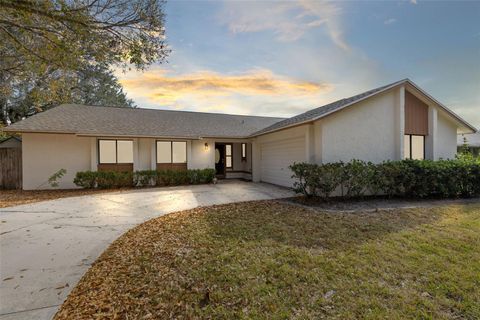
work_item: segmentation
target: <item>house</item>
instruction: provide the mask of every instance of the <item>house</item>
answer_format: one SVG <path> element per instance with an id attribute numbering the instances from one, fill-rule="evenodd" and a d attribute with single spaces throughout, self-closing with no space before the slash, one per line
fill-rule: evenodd
<path id="1" fill-rule="evenodd" d="M 375 162 L 408 158 L 423 159 L 454 158 L 457 146 L 457 134 L 474 133 L 476 129 L 409 80 L 406 79 L 337 101 L 290 118 L 276 118 L 176 111 L 87 106 L 83 105 L 62 105 L 21 121 L 10 126 L 4 131 L 21 133 L 23 138 L 23 189 L 32 189 L 46 181 L 50 175 L 62 168 L 66 169 L 67 173 L 60 183 L 61 188 L 74 188 L 73 179 L 77 171 L 94 170 L 121 170 L 215 168 L 220 178 L 243 178 L 290 187 L 292 183 L 291 173 L 288 166 L 296 162 L 324 163 L 338 161 L 348 161 L 354 158 Z"/>
<path id="2" fill-rule="evenodd" d="M 466 142 L 469 151 L 476 157 L 480 157 L 480 132 L 478 132 L 474 134 L 462 134 L 458 136 L 457 141 L 457 147 L 458 151 L 461 151 Z"/>
<path id="3" fill-rule="evenodd" d="M 9 137 L 0 141 L 0 149 L 10 148 L 21 149 L 22 145 L 22 141 L 20 137 L 12 136 Z"/>

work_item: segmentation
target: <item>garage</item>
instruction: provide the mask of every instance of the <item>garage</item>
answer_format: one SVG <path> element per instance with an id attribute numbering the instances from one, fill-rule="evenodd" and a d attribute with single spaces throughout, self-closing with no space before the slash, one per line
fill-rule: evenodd
<path id="1" fill-rule="evenodd" d="M 292 174 L 289 166 L 295 162 L 305 162 L 305 139 L 303 135 L 299 137 L 286 139 L 268 142 L 261 145 L 261 181 L 288 187 L 292 187 L 293 181 L 291 178 Z"/>

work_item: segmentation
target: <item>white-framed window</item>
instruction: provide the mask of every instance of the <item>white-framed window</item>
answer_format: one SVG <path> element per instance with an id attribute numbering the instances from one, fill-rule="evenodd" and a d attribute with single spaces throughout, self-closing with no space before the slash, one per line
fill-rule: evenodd
<path id="1" fill-rule="evenodd" d="M 99 164 L 129 164 L 133 163 L 133 140 L 101 139 L 98 139 L 98 160 Z"/>
<path id="2" fill-rule="evenodd" d="M 242 161 L 246 161 L 247 155 L 247 149 L 246 151 L 247 146 L 246 143 L 242 143 L 241 146 L 241 159 Z"/>
<path id="3" fill-rule="evenodd" d="M 421 160 L 425 159 L 425 136 L 421 135 L 405 135 L 404 138 L 404 158 L 406 159 L 410 159 Z"/>
<path id="4" fill-rule="evenodd" d="M 225 160 L 226 168 L 231 168 L 233 167 L 232 156 L 232 144 L 226 144 L 225 147 Z"/>
<path id="5" fill-rule="evenodd" d="M 187 145 L 186 141 L 156 141 L 156 161 L 158 164 L 175 163 L 187 163 Z"/>

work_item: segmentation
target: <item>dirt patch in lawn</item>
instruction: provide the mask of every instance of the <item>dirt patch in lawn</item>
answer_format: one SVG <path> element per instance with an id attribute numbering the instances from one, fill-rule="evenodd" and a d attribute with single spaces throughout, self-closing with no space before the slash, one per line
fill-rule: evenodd
<path id="1" fill-rule="evenodd" d="M 69 296 L 57 314 L 55 319 L 193 319 L 317 319 L 388 318 L 475 319 L 480 317 L 480 211 L 480 203 L 429 208 L 421 208 L 360 213 L 323 213 L 276 201 L 259 201 L 201 208 L 173 214 L 151 220 L 129 231 L 111 245 L 93 265 Z"/>
<path id="2" fill-rule="evenodd" d="M 69 197 L 86 195 L 113 192 L 126 191 L 130 189 L 126 189 L 92 190 L 76 189 L 71 190 L 34 190 L 30 191 L 20 190 L 0 190 L 0 208 L 43 201 Z"/>

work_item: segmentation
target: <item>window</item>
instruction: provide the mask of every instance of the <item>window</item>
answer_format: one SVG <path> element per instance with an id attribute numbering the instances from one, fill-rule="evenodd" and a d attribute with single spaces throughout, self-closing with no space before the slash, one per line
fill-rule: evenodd
<path id="1" fill-rule="evenodd" d="M 171 142 L 163 141 L 158 141 L 156 142 L 157 146 L 156 150 L 157 158 L 157 163 L 171 163 Z"/>
<path id="2" fill-rule="evenodd" d="M 99 160 L 99 164 L 117 164 L 119 163 L 124 164 L 128 164 L 133 163 L 133 141 L 127 140 L 98 140 Z"/>
<path id="3" fill-rule="evenodd" d="M 425 159 L 425 136 L 421 135 L 405 135 L 404 138 L 404 154 L 405 154 L 404 158 L 407 159 L 414 159 L 421 160 Z"/>
<path id="4" fill-rule="evenodd" d="M 157 163 L 187 163 L 187 158 L 186 141 L 156 141 L 156 151 Z"/>
<path id="5" fill-rule="evenodd" d="M 133 141 L 126 141 L 121 140 L 117 141 L 117 163 L 133 163 Z"/>
<path id="6" fill-rule="evenodd" d="M 241 155 L 242 161 L 246 161 L 246 143 L 242 143 L 241 146 Z"/>
<path id="7" fill-rule="evenodd" d="M 185 163 L 187 162 L 186 143 L 186 142 L 182 141 L 184 142 L 172 142 L 172 163 Z"/>
<path id="8" fill-rule="evenodd" d="M 226 144 L 225 147 L 225 154 L 226 168 L 232 168 L 232 145 L 230 144 Z"/>

